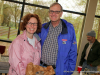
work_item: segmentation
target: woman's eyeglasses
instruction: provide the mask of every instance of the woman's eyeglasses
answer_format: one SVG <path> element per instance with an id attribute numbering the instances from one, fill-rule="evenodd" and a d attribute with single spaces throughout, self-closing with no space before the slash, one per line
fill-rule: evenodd
<path id="1" fill-rule="evenodd" d="M 31 26 L 34 25 L 32 26 L 37 26 L 37 23 L 33 23 L 29 22 L 27 24 Z"/>

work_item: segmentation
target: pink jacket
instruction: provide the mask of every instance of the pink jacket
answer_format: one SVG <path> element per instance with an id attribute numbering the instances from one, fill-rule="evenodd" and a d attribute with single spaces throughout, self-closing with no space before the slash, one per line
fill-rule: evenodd
<path id="1" fill-rule="evenodd" d="M 40 65 L 41 52 L 41 48 L 40 43 L 36 38 L 35 36 L 35 45 L 34 49 L 33 46 L 29 44 L 27 40 L 26 31 L 24 31 L 23 34 L 19 35 L 12 43 L 10 46 L 8 52 L 9 50 L 9 62 L 10 64 L 9 73 L 7 74 L 12 75 L 25 75 L 26 68 L 28 63 L 32 62 L 34 65 Z"/>

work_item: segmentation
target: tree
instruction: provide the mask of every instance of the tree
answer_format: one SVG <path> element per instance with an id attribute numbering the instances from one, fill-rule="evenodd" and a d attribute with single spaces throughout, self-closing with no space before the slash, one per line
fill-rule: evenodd
<path id="1" fill-rule="evenodd" d="M 96 31 L 97 35 L 97 38 L 100 42 L 100 18 L 95 18 L 94 25 L 93 29 Z M 98 0 L 96 11 L 96 15 L 100 15 L 100 0 Z"/>
<path id="2" fill-rule="evenodd" d="M 28 13 L 31 13 L 38 14 L 42 22 L 43 23 L 50 21 L 49 20 L 48 13 L 48 9 L 46 9 L 38 7 L 28 6 L 27 5 L 25 9 L 24 12 L 25 10 L 24 15 Z M 41 5 L 42 5 L 46 4 L 47 6 L 48 2 L 39 1 L 35 1 L 32 3 L 37 4 L 37 3 Z M 49 3 L 50 3 L 50 2 L 49 1 Z"/>
<path id="3" fill-rule="evenodd" d="M 15 24 L 12 25 L 15 26 L 16 30 L 18 26 L 18 22 L 20 17 L 20 11 L 21 13 L 20 7 L 22 7 L 18 4 L 16 4 L 8 2 L 4 2 L 3 7 L 3 11 L 4 19 L 2 25 L 3 26 L 5 26 L 9 27 L 11 25 L 9 25 L 11 22 Z"/>
<path id="4" fill-rule="evenodd" d="M 3 26 L 7 25 L 5 26 L 9 27 L 9 23 L 11 18 L 11 15 L 9 14 L 11 10 L 10 7 L 8 10 L 9 5 L 5 4 L 3 4 L 3 11 L 4 19 L 2 25 Z"/>

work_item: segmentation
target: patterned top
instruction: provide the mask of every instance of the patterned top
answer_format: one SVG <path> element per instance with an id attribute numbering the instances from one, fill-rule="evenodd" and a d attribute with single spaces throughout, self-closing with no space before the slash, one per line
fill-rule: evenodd
<path id="1" fill-rule="evenodd" d="M 56 65 L 56 62 L 58 50 L 58 37 L 62 30 L 62 22 L 60 21 L 59 25 L 54 28 L 50 22 L 49 29 L 49 30 L 46 40 L 45 39 L 44 44 L 42 50 L 42 59 L 41 57 L 42 62 L 43 62 L 48 65 Z"/>

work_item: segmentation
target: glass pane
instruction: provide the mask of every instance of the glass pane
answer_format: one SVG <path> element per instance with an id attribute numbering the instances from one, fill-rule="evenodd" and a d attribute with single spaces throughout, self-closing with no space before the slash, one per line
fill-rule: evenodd
<path id="1" fill-rule="evenodd" d="M 82 28 L 82 27 L 84 16 L 75 14 L 68 13 L 64 12 L 62 16 L 62 19 L 64 19 L 71 23 L 72 24 L 73 24 L 75 30 L 77 42 L 77 47 L 79 42 L 79 41 Z"/>
<path id="2" fill-rule="evenodd" d="M 78 12 L 82 12 L 85 13 L 86 6 L 87 0 L 58 0 L 58 1 L 62 6 L 64 10 L 69 10 Z"/>
<path id="3" fill-rule="evenodd" d="M 92 31 L 93 29 L 96 33 L 96 37 L 100 43 L 100 18 L 96 18 L 95 17 L 93 26 Z"/>
<path id="4" fill-rule="evenodd" d="M 11 1 L 21 1 L 22 2 L 24 0 L 8 0 Z M 3 1 L 5 0 L 1 0 Z"/>
<path id="5" fill-rule="evenodd" d="M 18 4 L 5 1 L 0 1 L 0 4 L 3 4 L 1 5 L 0 6 L 0 39 L 9 40 L 14 40 L 15 39 L 17 35 L 19 22 L 20 18 L 22 5 Z"/>
<path id="6" fill-rule="evenodd" d="M 48 9 L 41 8 L 32 6 L 27 6 L 26 4 L 24 11 L 24 15 L 28 13 L 31 13 L 38 14 L 43 24 L 44 23 L 49 21 L 48 13 Z"/>
<path id="7" fill-rule="evenodd" d="M 96 11 L 95 15 L 99 15 L 100 17 L 100 0 L 98 0 Z"/>
<path id="8" fill-rule="evenodd" d="M 54 2 L 56 2 L 56 0 L 26 0 L 27 3 L 38 4 L 38 5 L 49 6 Z"/>

